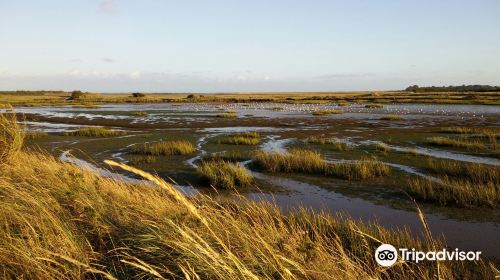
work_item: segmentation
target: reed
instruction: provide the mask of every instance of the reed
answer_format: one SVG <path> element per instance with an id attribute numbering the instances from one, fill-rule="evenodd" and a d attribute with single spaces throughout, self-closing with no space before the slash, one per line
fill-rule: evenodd
<path id="1" fill-rule="evenodd" d="M 77 129 L 79 130 L 64 133 L 64 135 L 69 136 L 73 136 L 92 137 L 113 137 L 122 136 L 126 134 L 125 132 L 111 130 L 111 129 L 103 127 L 84 127 L 82 128 Z"/>
<path id="2" fill-rule="evenodd" d="M 165 141 L 154 143 L 146 143 L 141 145 L 133 146 L 132 152 L 136 154 L 140 154 L 156 156 L 163 155 L 186 155 L 194 153 L 196 149 L 192 143 L 188 141 L 184 140 L 175 140 L 173 141 Z"/>
<path id="3" fill-rule="evenodd" d="M 5 113 L 0 113 L 0 164 L 5 161 L 7 161 L 18 154 L 22 147 L 25 139 L 25 134 L 17 120 L 15 112 L 10 110 Z"/>
<path id="4" fill-rule="evenodd" d="M 312 115 L 317 116 L 329 115 L 336 114 L 341 114 L 344 112 L 341 110 L 317 110 L 312 112 Z"/>
<path id="5" fill-rule="evenodd" d="M 483 143 L 475 141 L 469 141 L 462 139 L 455 139 L 446 137 L 434 136 L 436 137 L 431 137 L 427 139 L 426 144 L 436 146 L 446 147 L 463 148 L 463 149 L 475 151 L 486 150 L 489 148 Z"/>
<path id="6" fill-rule="evenodd" d="M 324 160 L 322 156 L 318 152 L 299 149 L 293 149 L 288 153 L 273 153 L 261 152 L 257 153 L 255 160 L 256 165 L 267 172 L 274 173 L 293 173 L 316 174 L 330 176 L 350 180 L 361 180 L 385 176 L 390 173 L 390 167 L 380 161 L 370 158 L 366 158 L 353 162 L 348 162 L 330 163 Z"/>
<path id="7" fill-rule="evenodd" d="M 448 205 L 452 205 L 469 208 L 472 207 L 484 207 L 499 208 L 500 204 L 500 185 L 495 183 L 488 182 L 484 183 L 477 183 L 467 180 L 460 180 L 448 178 L 447 176 L 439 176 L 439 182 L 437 182 L 425 179 L 414 179 L 410 180 L 406 187 L 408 193 L 424 201 L 429 201 L 436 202 L 444 206 Z"/>
<path id="8" fill-rule="evenodd" d="M 139 117 L 148 116 L 148 113 L 144 111 L 138 111 L 130 113 L 135 116 L 141 116 Z"/>
<path id="9" fill-rule="evenodd" d="M 256 145 L 260 144 L 260 134 L 257 132 L 245 132 L 227 136 L 220 140 L 220 143 L 224 144 L 241 145 Z"/>
<path id="10" fill-rule="evenodd" d="M 405 119 L 402 116 L 398 115 L 385 115 L 380 118 L 380 120 L 395 121 L 400 121 Z"/>
<path id="11" fill-rule="evenodd" d="M 247 188 L 256 184 L 253 178 L 244 167 L 240 166 L 237 164 L 229 162 L 222 160 L 211 160 L 209 161 L 203 161 L 197 169 L 198 173 L 205 179 L 209 182 L 211 186 L 215 188 L 226 189 L 234 189 Z"/>
<path id="12" fill-rule="evenodd" d="M 235 112 L 224 112 L 226 113 L 221 113 L 216 115 L 216 117 L 221 118 L 237 118 L 238 116 L 239 115 Z"/>

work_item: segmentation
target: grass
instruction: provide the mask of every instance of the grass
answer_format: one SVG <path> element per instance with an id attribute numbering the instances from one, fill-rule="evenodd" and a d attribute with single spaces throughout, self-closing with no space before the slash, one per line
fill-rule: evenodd
<path id="1" fill-rule="evenodd" d="M 489 148 L 483 143 L 482 143 L 475 141 L 474 142 L 465 140 L 463 139 L 455 139 L 447 137 L 434 136 L 436 137 L 431 137 L 427 139 L 426 144 L 434 146 L 449 147 L 459 148 L 463 148 L 467 150 L 472 150 L 474 151 L 485 150 Z"/>
<path id="2" fill-rule="evenodd" d="M 258 145 L 260 142 L 260 134 L 257 132 L 244 132 L 246 133 L 241 133 L 227 136 L 223 138 L 223 139 L 219 142 L 223 144 L 242 145 Z"/>
<path id="3" fill-rule="evenodd" d="M 374 149 L 377 151 L 385 153 L 389 152 L 391 149 L 387 144 L 383 143 L 376 143 L 374 144 L 373 145 Z"/>
<path id="4" fill-rule="evenodd" d="M 35 131 L 31 132 L 26 132 L 25 135 L 25 139 L 34 140 L 32 139 L 37 139 L 41 138 L 46 137 L 49 135 L 47 132 L 38 132 Z"/>
<path id="5" fill-rule="evenodd" d="M 148 116 L 148 113 L 144 111 L 138 111 L 130 113 L 135 116 Z"/>
<path id="6" fill-rule="evenodd" d="M 380 177 L 390 174 L 390 167 L 376 159 L 368 158 L 352 162 L 328 163 L 318 152 L 307 150 L 297 149 L 293 149 L 288 153 L 276 153 L 260 152 L 256 155 L 255 162 L 257 166 L 267 172 L 274 173 L 293 173 L 316 174 L 335 177 L 350 180 L 361 180 Z"/>
<path id="7" fill-rule="evenodd" d="M 454 205 L 467 208 L 474 207 L 484 207 L 499 208 L 500 204 L 500 184 L 488 183 L 480 184 L 465 180 L 457 180 L 451 179 L 445 176 L 438 177 L 442 181 L 436 182 L 425 179 L 411 179 L 406 187 L 408 193 L 422 200 L 436 202 L 444 206 L 449 205 Z"/>
<path id="8" fill-rule="evenodd" d="M 305 141 L 310 144 L 319 145 L 327 145 L 334 150 L 339 151 L 346 151 L 351 150 L 351 147 L 347 144 L 346 143 L 334 138 L 330 138 L 314 136 L 309 136 Z"/>
<path id="9" fill-rule="evenodd" d="M 441 241 L 430 238 L 416 240 L 406 229 L 388 230 L 374 223 L 366 224 L 347 217 L 303 210 L 297 210 L 284 214 L 275 206 L 269 203 L 247 201 L 243 198 L 237 202 L 226 202 L 204 195 L 186 197 L 162 179 L 137 169 L 106 160 L 109 165 L 134 173 L 151 181 L 154 185 L 136 185 L 101 177 L 96 173 L 84 170 L 43 153 L 19 150 L 23 140 L 15 122 L 1 126 L 4 133 L 0 135 L 1 149 L 15 151 L 10 158 L 0 158 L 0 181 L 0 274 L 7 279 L 146 279 L 327 279 L 471 279 L 494 279 L 495 267 L 485 259 L 477 262 L 441 262 L 438 267 L 434 262 L 415 263 L 399 261 L 389 269 L 381 269 L 373 259 L 374 250 L 382 243 L 425 251 L 446 246 Z"/>
<path id="10" fill-rule="evenodd" d="M 471 138 L 480 138 L 488 139 L 489 142 L 496 144 L 496 140 L 500 138 L 500 129 L 498 128 L 489 128 L 467 127 L 445 127 L 447 128 L 442 128 L 439 132 L 443 133 L 462 134 L 468 135 Z"/>
<path id="11" fill-rule="evenodd" d="M 186 155 L 194 153 L 196 149 L 192 143 L 188 141 L 184 140 L 176 140 L 172 141 L 165 141 L 153 143 L 146 143 L 141 145 L 137 145 L 132 148 L 132 152 L 136 154 L 140 154 L 156 156 L 163 155 Z"/>
<path id="12" fill-rule="evenodd" d="M 155 156 L 135 156 L 137 157 L 133 157 L 130 161 L 131 164 L 135 166 L 143 164 L 149 164 L 156 163 L 157 161 L 157 157 Z"/>
<path id="13" fill-rule="evenodd" d="M 383 104 L 367 104 L 366 103 L 365 108 L 383 108 Z"/>
<path id="14" fill-rule="evenodd" d="M 341 110 L 317 110 L 312 112 L 312 115 L 317 116 L 329 115 L 336 114 L 341 114 L 344 112 Z"/>
<path id="15" fill-rule="evenodd" d="M 339 102 L 335 104 L 340 107 L 344 107 L 349 105 L 349 103 L 345 102 Z"/>
<path id="16" fill-rule="evenodd" d="M 239 162 L 250 159 L 250 156 L 246 153 L 237 150 L 235 151 L 225 151 L 221 153 L 217 153 L 208 155 L 203 157 L 202 161 L 206 162 L 211 161 L 220 161 L 235 162 Z"/>
<path id="17" fill-rule="evenodd" d="M 282 111 L 286 108 L 282 107 L 276 106 L 274 107 L 272 107 L 271 110 L 278 111 Z"/>
<path id="18" fill-rule="evenodd" d="M 237 112 L 231 111 L 226 111 L 228 112 L 221 113 L 216 115 L 216 117 L 221 118 L 237 118 L 238 116 Z"/>
<path id="19" fill-rule="evenodd" d="M 475 163 L 468 163 L 450 160 L 440 160 L 428 159 L 427 164 L 426 171 L 434 175 L 444 175 L 448 176 L 452 179 L 459 180 L 463 180 L 478 184 L 493 184 L 500 185 L 500 166 L 494 166 Z"/>
<path id="20" fill-rule="evenodd" d="M 400 121 L 405 119 L 402 116 L 398 115 L 385 115 L 380 118 L 380 120 L 395 121 Z"/>
<path id="21" fill-rule="evenodd" d="M 83 127 L 75 131 L 67 132 L 63 135 L 69 136 L 73 136 L 92 137 L 114 137 L 121 136 L 127 134 L 124 132 L 111 130 L 111 129 L 104 127 Z"/>
<path id="22" fill-rule="evenodd" d="M 7 161 L 16 155 L 21 149 L 25 138 L 25 134 L 16 119 L 16 114 L 12 111 L 4 113 L 0 113 L 0 162 Z"/>
<path id="23" fill-rule="evenodd" d="M 254 186 L 255 182 L 253 178 L 244 167 L 240 166 L 237 164 L 229 162 L 222 160 L 212 160 L 208 161 L 203 161 L 197 169 L 197 172 L 205 179 L 209 182 L 212 187 L 219 189 L 233 189 L 248 188 Z"/>

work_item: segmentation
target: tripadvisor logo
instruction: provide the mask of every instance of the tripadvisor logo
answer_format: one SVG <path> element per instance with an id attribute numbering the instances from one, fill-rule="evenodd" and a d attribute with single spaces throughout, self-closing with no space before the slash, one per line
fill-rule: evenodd
<path id="1" fill-rule="evenodd" d="M 407 261 L 411 261 L 417 263 L 424 260 L 435 261 L 443 261 L 447 260 L 460 261 L 478 261 L 482 251 L 460 251 L 457 249 L 450 251 L 446 249 L 443 249 L 439 251 L 427 251 L 429 252 L 418 251 L 414 249 L 399 248 L 399 253 L 395 247 L 389 244 L 382 244 L 376 249 L 374 257 L 378 264 L 385 267 L 389 267 L 396 263 L 399 255 L 402 260 Z"/>
<path id="2" fill-rule="evenodd" d="M 397 260 L 397 251 L 395 247 L 389 244 L 382 244 L 376 249 L 375 254 L 375 259 L 379 265 L 386 267 L 392 266 Z"/>

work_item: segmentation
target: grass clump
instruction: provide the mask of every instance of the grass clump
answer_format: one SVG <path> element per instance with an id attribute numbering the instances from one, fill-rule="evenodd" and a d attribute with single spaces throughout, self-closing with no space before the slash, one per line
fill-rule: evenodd
<path id="1" fill-rule="evenodd" d="M 494 166 L 475 163 L 468 163 L 450 160 L 440 160 L 428 159 L 425 170 L 434 175 L 444 175 L 448 176 L 452 179 L 459 180 L 463 180 L 478 184 L 493 184 L 500 185 L 500 166 Z"/>
<path id="2" fill-rule="evenodd" d="M 387 144 L 383 143 L 377 143 L 373 144 L 374 149 L 377 151 L 385 153 L 389 152 L 391 150 L 390 148 Z"/>
<path id="3" fill-rule="evenodd" d="M 130 162 L 132 165 L 149 164 L 156 163 L 157 161 L 157 157 L 153 156 L 136 156 L 138 157 L 133 157 L 130 161 Z"/>
<path id="4" fill-rule="evenodd" d="M 350 180 L 360 180 L 384 176 L 390 173 L 390 167 L 383 163 L 374 159 L 368 158 L 353 162 L 348 162 L 330 163 L 324 160 L 322 156 L 318 152 L 307 150 L 297 149 L 293 149 L 288 153 L 274 153 L 260 152 L 256 155 L 255 164 L 267 172 L 274 173 L 298 173 L 322 175 L 335 177 Z"/>
<path id="5" fill-rule="evenodd" d="M 144 116 L 148 116 L 148 113 L 144 111 L 138 111 L 130 113 L 135 116 L 140 116 L 140 117 Z"/>
<path id="6" fill-rule="evenodd" d="M 319 145 L 327 145 L 334 150 L 339 151 L 345 151 L 352 150 L 350 146 L 344 142 L 334 138 L 330 138 L 314 136 L 309 136 L 305 141 L 310 144 Z"/>
<path id="7" fill-rule="evenodd" d="M 447 128 L 442 128 L 439 132 L 443 133 L 462 134 L 468 135 L 469 137 L 474 138 L 486 139 L 490 142 L 496 144 L 497 139 L 500 139 L 500 129 L 496 128 L 488 128 L 466 127 L 445 127 Z"/>
<path id="8" fill-rule="evenodd" d="M 210 161 L 203 161 L 197 169 L 198 173 L 205 179 L 209 182 L 212 187 L 220 189 L 232 189 L 247 188 L 256 184 L 251 174 L 243 167 L 237 164 L 229 162 L 222 160 L 212 160 Z"/>
<path id="9" fill-rule="evenodd" d="M 154 143 L 146 143 L 138 146 L 134 146 L 132 152 L 137 154 L 141 154 L 157 156 L 162 155 L 186 155 L 194 153 L 196 150 L 194 146 L 191 142 L 184 140 L 176 140 L 174 141 L 165 141 Z"/>
<path id="10" fill-rule="evenodd" d="M 44 138 L 42 137 L 47 137 L 49 134 L 47 132 L 31 131 L 33 132 L 29 132 L 25 133 L 25 139 L 31 140 L 35 139 Z"/>
<path id="11" fill-rule="evenodd" d="M 384 107 L 383 104 L 377 104 L 373 103 L 375 104 L 367 104 L 366 103 L 365 108 L 382 108 Z"/>
<path id="12" fill-rule="evenodd" d="M 4 113 L 0 113 L 0 164 L 10 159 L 18 154 L 22 147 L 25 139 L 25 134 L 17 121 L 15 113 L 12 111 Z"/>
<path id="13" fill-rule="evenodd" d="M 410 180 L 406 188 L 410 194 L 425 201 L 431 201 L 436 202 L 444 206 L 449 205 L 455 205 L 461 207 L 484 207 L 499 208 L 500 204 L 500 184 L 488 183 L 480 184 L 472 182 L 468 180 L 457 180 L 451 179 L 446 176 L 441 176 L 439 182 L 437 182 L 425 179 L 416 179 Z"/>
<path id="14" fill-rule="evenodd" d="M 78 130 L 64 133 L 67 136 L 74 136 L 93 137 L 112 137 L 121 136 L 127 134 L 124 132 L 111 130 L 111 129 L 103 127 L 82 127 L 84 128 L 79 128 Z"/>
<path id="15" fill-rule="evenodd" d="M 276 111 L 282 111 L 286 108 L 283 107 L 277 106 L 273 107 L 272 106 L 271 110 Z"/>
<path id="16" fill-rule="evenodd" d="M 469 141 L 462 139 L 455 139 L 447 137 L 434 136 L 436 137 L 431 137 L 427 139 L 426 144 L 436 146 L 446 147 L 463 148 L 467 150 L 472 150 L 476 151 L 481 150 L 486 150 L 487 146 L 484 144 L 476 141 L 476 142 Z"/>
<path id="17" fill-rule="evenodd" d="M 226 111 L 228 112 L 221 113 L 216 115 L 216 117 L 221 118 L 237 118 L 238 116 L 237 112 L 233 111 Z"/>
<path id="18" fill-rule="evenodd" d="M 380 120 L 395 121 L 400 121 L 405 119 L 402 116 L 398 115 L 385 115 L 380 118 Z"/>
<path id="19" fill-rule="evenodd" d="M 371 179 L 385 176 L 390 174 L 390 167 L 384 163 L 378 160 L 371 158 L 363 158 L 363 159 L 356 161 L 353 163 L 339 163 L 329 164 L 325 175 L 332 175 L 339 178 L 350 180 L 360 180 Z"/>
<path id="20" fill-rule="evenodd" d="M 341 110 L 317 110 L 312 112 L 312 115 L 317 116 L 328 115 L 337 114 L 341 114 L 344 112 Z"/>
<path id="21" fill-rule="evenodd" d="M 336 105 L 340 107 L 344 107 L 349 105 L 349 103 L 345 102 L 338 102 Z"/>
<path id="22" fill-rule="evenodd" d="M 244 132 L 246 133 L 241 133 L 228 136 L 224 138 L 219 142 L 223 144 L 242 145 L 258 145 L 260 142 L 260 134 L 257 132 Z"/>

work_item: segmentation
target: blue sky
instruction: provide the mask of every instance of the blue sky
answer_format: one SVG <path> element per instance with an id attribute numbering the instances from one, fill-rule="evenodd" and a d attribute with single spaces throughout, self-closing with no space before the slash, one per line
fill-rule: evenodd
<path id="1" fill-rule="evenodd" d="M 417 1 L 393 0 L 354 1 L 300 0 L 133 0 L 49 0 L 41 1 L 15 0 L 0 0 L 0 90 L 21 89 L 51 89 L 120 92 L 140 91 L 149 92 L 322 91 L 401 89 L 409 85 L 489 84 L 500 85 L 500 1 L 422 0 Z"/>

